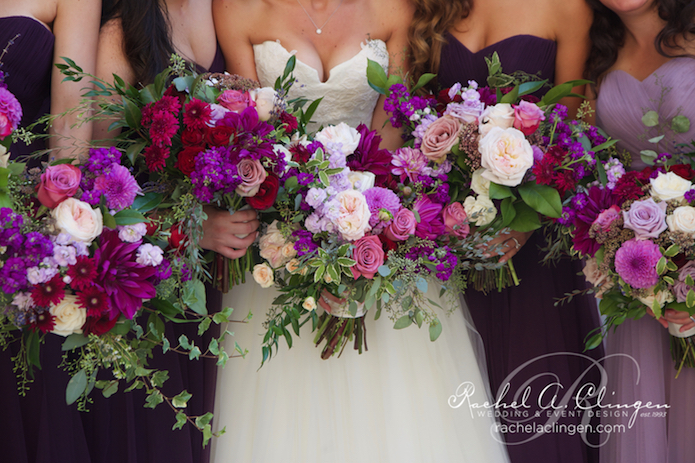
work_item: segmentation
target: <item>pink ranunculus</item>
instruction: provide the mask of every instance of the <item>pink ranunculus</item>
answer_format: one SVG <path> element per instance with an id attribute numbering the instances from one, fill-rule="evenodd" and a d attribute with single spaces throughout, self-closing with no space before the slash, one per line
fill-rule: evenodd
<path id="1" fill-rule="evenodd" d="M 468 222 L 468 218 L 463 206 L 460 202 L 454 202 L 446 207 L 443 212 L 443 217 L 445 225 L 445 230 L 448 234 L 453 235 L 461 239 L 463 239 L 467 237 L 470 231 L 470 227 Z"/>
<path id="2" fill-rule="evenodd" d="M 514 120 L 513 127 L 519 130 L 527 136 L 533 134 L 538 128 L 541 121 L 545 120 L 544 112 L 535 104 L 522 100 L 514 109 Z"/>
<path id="3" fill-rule="evenodd" d="M 421 151 L 427 159 L 440 163 L 444 161 L 454 145 L 459 142 L 459 133 L 462 124 L 460 120 L 452 116 L 443 116 L 430 124 L 427 128 L 423 136 L 421 147 Z"/>
<path id="4" fill-rule="evenodd" d="M 41 181 L 38 188 L 38 198 L 42 205 L 52 209 L 69 197 L 73 197 L 79 187 L 82 175 L 80 169 L 73 165 L 69 164 L 60 164 L 53 166 L 49 166 L 41 176 Z"/>
<path id="5" fill-rule="evenodd" d="M 597 217 L 592 224 L 599 226 L 601 230 L 605 232 L 609 230 L 611 224 L 621 216 L 621 209 L 617 205 L 613 205 L 599 213 Z"/>
<path id="6" fill-rule="evenodd" d="M 236 90 L 226 90 L 218 96 L 217 103 L 227 109 L 234 112 L 240 112 L 249 106 L 254 106 L 254 102 L 252 101 L 248 92 L 243 92 Z"/>
<path id="7" fill-rule="evenodd" d="M 373 279 L 375 274 L 380 266 L 384 264 L 384 252 L 381 242 L 377 236 L 373 235 L 368 235 L 354 242 L 353 258 L 357 263 L 351 267 L 352 274 L 356 280 L 361 275 L 369 279 Z"/>
<path id="8" fill-rule="evenodd" d="M 417 222 L 413 213 L 413 212 L 406 208 L 401 208 L 396 213 L 392 221 L 384 231 L 386 237 L 393 241 L 402 241 L 407 239 L 411 235 L 415 233 Z"/>
<path id="9" fill-rule="evenodd" d="M 11 134 L 11 133 L 13 129 L 12 124 L 8 117 L 4 114 L 0 113 L 0 139 L 4 138 Z"/>
<path id="10" fill-rule="evenodd" d="M 259 190 L 260 186 L 265 180 L 267 176 L 267 173 L 259 160 L 254 160 L 246 158 L 241 160 L 237 166 L 238 172 L 242 179 L 242 183 L 235 189 L 236 193 L 243 197 L 251 197 L 256 195 Z"/>

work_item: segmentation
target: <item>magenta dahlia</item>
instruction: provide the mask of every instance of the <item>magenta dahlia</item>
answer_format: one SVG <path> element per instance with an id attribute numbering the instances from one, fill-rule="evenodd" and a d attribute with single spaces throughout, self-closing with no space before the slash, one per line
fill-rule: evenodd
<path id="1" fill-rule="evenodd" d="M 648 240 L 641 240 L 633 239 L 624 243 L 617 251 L 615 257 L 615 267 L 617 272 L 626 283 L 636 288 L 647 288 L 653 286 L 658 282 L 659 276 L 656 270 L 656 266 L 662 255 L 658 245 Z"/>

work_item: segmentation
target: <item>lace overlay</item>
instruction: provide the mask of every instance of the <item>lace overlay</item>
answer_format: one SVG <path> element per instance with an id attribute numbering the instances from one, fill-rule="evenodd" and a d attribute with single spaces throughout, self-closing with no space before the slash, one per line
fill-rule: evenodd
<path id="1" fill-rule="evenodd" d="M 366 78 L 367 60 L 370 59 L 377 62 L 387 70 L 389 59 L 385 43 L 380 40 L 370 40 L 362 44 L 361 51 L 348 60 L 333 67 L 326 82 L 321 82 L 315 69 L 298 60 L 294 72 L 297 81 L 290 90 L 288 98 L 304 97 L 312 101 L 324 97 L 312 119 L 320 122 L 324 125 L 333 125 L 344 122 L 353 127 L 363 123 L 369 126 L 379 96 L 369 85 Z M 277 41 L 267 41 L 253 46 L 258 79 L 263 86 L 273 86 L 276 79 L 281 75 L 290 56 L 294 55 L 296 51 L 288 51 Z M 309 131 L 316 131 L 320 124 L 309 124 Z"/>

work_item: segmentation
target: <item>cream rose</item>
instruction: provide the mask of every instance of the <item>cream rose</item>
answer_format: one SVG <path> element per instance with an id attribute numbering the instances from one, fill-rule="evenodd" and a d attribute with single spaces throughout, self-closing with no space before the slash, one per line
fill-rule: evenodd
<path id="1" fill-rule="evenodd" d="M 659 173 L 657 177 L 653 179 L 650 179 L 651 187 L 650 193 L 654 197 L 666 201 L 675 199 L 682 200 L 685 193 L 693 187 L 692 183 L 672 172 L 666 173 Z"/>
<path id="2" fill-rule="evenodd" d="M 514 114 L 514 110 L 510 104 L 497 104 L 497 105 L 486 108 L 481 115 L 480 120 L 479 131 L 482 137 L 484 137 L 489 133 L 492 128 L 497 127 L 504 129 L 512 127 L 515 119 Z"/>
<path id="3" fill-rule="evenodd" d="M 503 129 L 498 127 L 493 127 L 486 136 L 479 141 L 479 150 L 481 154 L 481 166 L 486 169 L 480 174 L 483 178 L 499 184 L 513 187 L 520 184 L 528 169 L 532 167 L 534 162 L 533 151 L 525 136 L 519 130 L 512 128 Z"/>
<path id="4" fill-rule="evenodd" d="M 675 209 L 672 214 L 666 217 L 666 222 L 670 231 L 675 232 L 682 232 L 693 235 L 695 234 L 695 208 L 691 206 L 680 206 Z"/>
<path id="5" fill-rule="evenodd" d="M 267 121 L 271 118 L 277 95 L 274 89 L 270 87 L 262 87 L 264 88 L 254 89 L 249 91 L 249 95 L 255 104 L 255 107 L 261 121 Z"/>
<path id="6" fill-rule="evenodd" d="M 292 274 L 299 273 L 300 267 L 300 262 L 298 259 L 294 258 L 289 261 L 285 266 L 286 271 Z"/>
<path id="7" fill-rule="evenodd" d="M 293 246 L 291 243 L 287 243 L 284 236 L 277 227 L 277 221 L 273 221 L 268 227 L 266 231 L 261 237 L 259 241 L 260 256 L 269 261 L 271 268 L 278 268 L 284 265 L 292 256 L 286 256 L 283 249 L 286 244 Z"/>
<path id="8" fill-rule="evenodd" d="M 477 226 L 483 226 L 487 225 L 493 221 L 497 214 L 497 210 L 491 200 L 486 195 L 479 195 L 477 198 L 470 196 L 466 198 L 463 204 L 466 214 L 471 222 L 472 222 Z"/>
<path id="9" fill-rule="evenodd" d="M 284 259 L 291 259 L 297 255 L 297 252 L 294 246 L 294 243 L 290 242 L 286 242 L 281 248 L 281 253 Z"/>
<path id="10" fill-rule="evenodd" d="M 362 193 L 356 190 L 346 190 L 339 193 L 336 198 L 340 205 L 339 216 L 336 222 L 337 227 L 343 238 L 349 241 L 354 241 L 363 237 L 366 231 L 370 230 L 369 221 L 371 214 L 366 199 Z"/>
<path id="11" fill-rule="evenodd" d="M 658 303 L 659 307 L 663 308 L 665 304 L 666 304 L 675 300 L 674 295 L 670 291 L 666 290 L 662 290 L 656 294 L 652 294 L 646 297 L 638 297 L 638 300 L 647 306 L 653 308 L 654 302 Z"/>
<path id="12" fill-rule="evenodd" d="M 471 187 L 473 191 L 479 195 L 489 196 L 490 180 L 483 178 L 482 173 L 486 170 L 481 168 L 475 171 L 472 176 Z"/>
<path id="13" fill-rule="evenodd" d="M 599 267 L 595 258 L 591 258 L 586 261 L 582 271 L 585 276 L 586 280 L 594 286 L 596 290 L 596 297 L 600 299 L 605 292 L 610 289 L 613 285 L 612 281 L 609 278 L 608 274 L 600 271 Z"/>
<path id="14" fill-rule="evenodd" d="M 268 288 L 274 285 L 274 273 L 272 268 L 266 263 L 256 264 L 253 270 L 253 277 L 256 282 L 263 288 Z"/>
<path id="15" fill-rule="evenodd" d="M 343 155 L 347 156 L 353 153 L 357 147 L 361 138 L 361 134 L 355 129 L 349 126 L 346 123 L 342 122 L 337 125 L 326 127 L 315 135 L 315 139 L 325 146 L 328 149 L 338 149 Z"/>
<path id="16" fill-rule="evenodd" d="M 353 188 L 359 191 L 364 193 L 368 189 L 373 187 L 375 182 L 375 174 L 371 172 L 350 171 L 348 174 L 348 179 L 352 185 Z"/>
<path id="17" fill-rule="evenodd" d="M 61 302 L 50 306 L 49 311 L 55 318 L 55 326 L 52 332 L 55 334 L 66 337 L 74 333 L 82 333 L 82 327 L 86 320 L 86 315 L 87 311 L 78 304 L 76 295 L 66 294 Z"/>
<path id="18" fill-rule="evenodd" d="M 303 308 L 309 311 L 315 310 L 317 307 L 316 301 L 313 296 L 308 296 L 304 301 L 302 305 Z"/>
<path id="19" fill-rule="evenodd" d="M 94 209 L 88 204 L 74 198 L 67 198 L 54 208 L 51 213 L 56 222 L 56 226 L 63 232 L 71 236 L 74 240 L 83 242 L 88 245 L 103 232 L 103 217 L 100 209 Z"/>

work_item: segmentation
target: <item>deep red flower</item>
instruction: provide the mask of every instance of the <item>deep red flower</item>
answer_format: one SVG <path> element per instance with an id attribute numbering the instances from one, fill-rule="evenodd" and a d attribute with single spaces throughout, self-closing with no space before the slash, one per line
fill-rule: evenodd
<path id="1" fill-rule="evenodd" d="M 154 113 L 154 103 L 149 103 L 143 107 L 141 111 L 141 120 L 140 122 L 143 127 L 148 127 L 152 121 L 152 117 Z"/>
<path id="2" fill-rule="evenodd" d="M 158 111 L 153 114 L 152 118 L 152 122 L 149 128 L 149 134 L 154 144 L 169 146 L 171 146 L 173 136 L 178 132 L 178 119 L 170 113 L 165 111 Z"/>
<path id="3" fill-rule="evenodd" d="M 200 146 L 204 145 L 207 132 L 207 126 L 202 129 L 197 129 L 187 128 L 183 131 L 181 136 L 181 140 L 184 146 Z"/>
<path id="4" fill-rule="evenodd" d="M 212 112 L 209 104 L 197 99 L 193 99 L 186 104 L 183 119 L 184 124 L 188 127 L 191 128 L 199 129 L 207 125 L 210 120 L 211 112 Z"/>
<path id="5" fill-rule="evenodd" d="M 77 301 L 79 305 L 87 310 L 87 315 L 97 317 L 109 311 L 110 307 L 109 299 L 107 294 L 96 286 L 92 285 L 80 292 L 76 293 Z"/>
<path id="6" fill-rule="evenodd" d="M 190 177 L 195 168 L 195 162 L 198 154 L 204 150 L 204 147 L 198 146 L 189 146 L 184 148 L 181 152 L 179 152 L 177 161 L 175 166 L 183 172 L 186 176 Z"/>
<path id="7" fill-rule="evenodd" d="M 633 171 L 629 171 L 619 178 L 613 191 L 613 194 L 619 199 L 621 203 L 629 199 L 637 199 L 642 196 L 644 193 L 638 180 L 638 173 Z"/>
<path id="8" fill-rule="evenodd" d="M 230 144 L 230 139 L 234 134 L 234 130 L 232 127 L 224 126 L 217 126 L 219 127 L 214 127 L 208 130 L 206 137 L 206 141 L 213 146 L 226 146 Z"/>
<path id="9" fill-rule="evenodd" d="M 55 316 L 47 310 L 42 311 L 37 313 L 34 321 L 29 324 L 30 328 L 34 331 L 38 329 L 43 333 L 51 332 L 55 326 Z"/>
<path id="10" fill-rule="evenodd" d="M 169 156 L 169 148 L 154 144 L 145 149 L 144 154 L 146 163 L 148 168 L 152 171 L 158 171 L 163 169 L 166 164 L 166 160 Z"/>
<path id="11" fill-rule="evenodd" d="M 165 93 L 162 98 L 154 103 L 154 111 L 165 111 L 174 114 L 178 114 L 181 109 L 181 104 L 177 95 L 168 95 Z"/>
<path id="12" fill-rule="evenodd" d="M 285 126 L 285 132 L 292 132 L 298 128 L 298 123 L 297 118 L 293 115 L 285 111 L 280 114 L 279 118 L 281 123 Z"/>
<path id="13" fill-rule="evenodd" d="M 680 164 L 674 165 L 669 167 L 669 171 L 674 173 L 679 176 L 687 180 L 692 180 L 695 176 L 695 172 L 692 167 L 688 164 Z"/>
<path id="14" fill-rule="evenodd" d="M 574 178 L 574 173 L 570 170 L 566 170 L 559 173 L 558 174 L 555 179 L 556 184 L 556 188 L 561 196 L 559 197 L 564 197 L 566 192 L 574 189 L 576 185 L 576 181 Z"/>
<path id="15" fill-rule="evenodd" d="M 289 150 L 292 155 L 292 161 L 293 161 L 299 164 L 304 164 L 308 162 L 311 156 L 311 152 L 307 148 L 301 144 L 294 144 Z"/>
<path id="16" fill-rule="evenodd" d="M 100 316 L 95 317 L 87 316 L 85 323 L 82 328 L 85 335 L 94 334 L 98 336 L 101 336 L 111 330 L 115 325 L 119 317 L 115 317 L 111 319 L 108 313 L 105 313 Z"/>
<path id="17" fill-rule="evenodd" d="M 279 188 L 279 179 L 274 174 L 270 173 L 261 185 L 258 192 L 255 196 L 246 198 L 247 203 L 253 208 L 259 211 L 262 211 L 271 207 L 275 201 Z"/>
<path id="18" fill-rule="evenodd" d="M 663 167 L 648 166 L 641 171 L 637 172 L 637 178 L 640 183 L 645 184 L 649 184 L 649 179 L 656 176 L 655 172 L 663 172 Z"/>
<path id="19" fill-rule="evenodd" d="M 385 254 L 386 253 L 390 252 L 388 251 L 396 250 L 398 246 L 398 244 L 394 241 L 386 237 L 384 233 L 382 233 L 378 235 L 378 236 L 383 245 Z"/>
<path id="20" fill-rule="evenodd" d="M 168 96 L 177 98 L 179 105 L 183 104 L 188 94 L 184 91 L 179 91 L 177 90 L 175 85 L 170 85 L 164 93 L 164 96 Z"/>
<path id="21" fill-rule="evenodd" d="M 82 290 L 92 285 L 92 282 L 97 273 L 94 260 L 87 256 L 78 256 L 74 265 L 68 267 L 67 275 L 71 277 L 71 281 L 70 284 L 72 288 Z"/>
<path id="22" fill-rule="evenodd" d="M 179 223 L 173 225 L 170 230 L 170 235 L 168 241 L 170 248 L 176 249 L 180 252 L 182 252 L 188 244 L 188 236 L 182 232 L 183 224 L 179 222 Z"/>
<path id="23" fill-rule="evenodd" d="M 42 307 L 48 307 L 52 304 L 57 304 L 65 297 L 65 284 L 59 274 L 56 274 L 50 281 L 35 286 L 31 294 L 33 300 L 36 305 Z"/>

